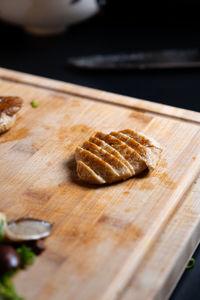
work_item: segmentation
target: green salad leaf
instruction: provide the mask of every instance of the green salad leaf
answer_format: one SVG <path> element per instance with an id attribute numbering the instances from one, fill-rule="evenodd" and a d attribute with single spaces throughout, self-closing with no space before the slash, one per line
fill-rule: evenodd
<path id="1" fill-rule="evenodd" d="M 21 263 L 20 267 L 24 269 L 26 268 L 34 263 L 36 255 L 34 253 L 31 249 L 31 248 L 26 246 L 26 245 L 23 244 L 21 247 L 17 248 L 17 250 L 16 250 L 20 257 Z"/>
<path id="2" fill-rule="evenodd" d="M 0 220 L 0 241 L 1 243 L 4 239 L 5 238 L 4 227 L 6 223 L 6 221 L 4 220 Z"/>
<path id="3" fill-rule="evenodd" d="M 19 270 L 19 268 L 16 270 L 12 271 L 0 276 L 0 300 L 22 300 L 25 299 L 18 295 L 12 282 L 12 278 L 15 273 Z M 36 255 L 34 253 L 31 249 L 24 244 L 21 245 L 21 246 L 16 249 L 16 250 L 20 257 L 21 263 L 20 268 L 24 269 L 34 263 Z"/>
<path id="4" fill-rule="evenodd" d="M 0 277 L 0 300 L 23 300 L 23 298 L 16 293 L 15 288 L 12 282 L 11 277 L 13 276 L 13 272 L 8 274 L 7 274 Z"/>

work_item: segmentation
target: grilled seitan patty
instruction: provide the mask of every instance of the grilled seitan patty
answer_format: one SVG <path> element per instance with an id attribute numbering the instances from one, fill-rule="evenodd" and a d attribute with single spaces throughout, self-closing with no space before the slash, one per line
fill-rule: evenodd
<path id="1" fill-rule="evenodd" d="M 155 160 L 151 150 L 149 148 L 142 145 L 136 141 L 132 138 L 120 132 L 111 132 L 110 134 L 115 137 L 124 142 L 129 146 L 135 150 L 141 157 L 145 162 L 147 166 L 149 169 L 154 168 L 155 163 L 154 159 Z"/>
<path id="2" fill-rule="evenodd" d="M 97 132 L 95 136 L 90 138 L 89 141 L 84 142 L 82 146 L 76 148 L 75 155 L 77 163 L 77 173 L 80 179 L 86 182 L 94 184 L 98 184 L 111 183 L 129 178 L 141 172 L 147 168 L 154 169 L 158 161 L 162 149 L 160 145 L 154 140 L 134 131 L 128 129 L 120 132 L 113 131 L 109 135 L 102 132 Z"/>
<path id="3" fill-rule="evenodd" d="M 84 163 L 82 161 L 78 160 L 77 163 L 77 172 L 80 179 L 81 177 L 81 180 L 88 183 L 97 184 L 104 184 L 105 182 L 105 181 L 102 177 L 98 175 L 89 167 Z"/>
<path id="4" fill-rule="evenodd" d="M 119 159 L 127 168 L 127 173 L 128 171 L 131 177 L 132 174 L 132 168 L 128 161 L 116 150 L 104 141 L 103 141 L 96 137 L 92 137 L 88 140 L 90 141 L 97 145 L 98 146 L 105 150 Z"/>
<path id="5" fill-rule="evenodd" d="M 114 148 L 128 161 L 132 168 L 132 175 L 135 175 L 139 173 L 145 169 L 147 167 L 145 161 L 141 158 L 139 154 L 125 143 L 118 139 L 114 137 L 109 134 L 105 134 L 101 132 L 97 132 L 95 136 L 96 136 L 100 139 L 104 140 L 106 142 L 111 146 Z"/>
<path id="6" fill-rule="evenodd" d="M 150 150 L 151 154 L 151 168 L 153 169 L 155 168 L 160 156 L 161 152 L 162 152 L 162 148 L 159 143 L 152 138 L 148 137 L 143 134 L 139 132 L 134 131 L 134 130 L 127 129 L 120 132 L 122 133 L 133 139 Z"/>
<path id="7" fill-rule="evenodd" d="M 87 150 L 91 152 L 100 158 L 104 161 L 111 165 L 121 178 L 121 179 L 125 179 L 129 177 L 130 177 L 130 172 L 127 168 L 118 158 L 104 150 L 95 144 L 89 141 L 86 141 L 82 146 L 82 148 Z"/>
<path id="8" fill-rule="evenodd" d="M 78 162 L 79 160 L 83 162 L 108 183 L 111 183 L 120 180 L 120 178 L 118 174 L 113 168 L 113 167 L 95 155 L 89 151 L 84 149 L 80 147 L 77 147 L 76 150 L 75 157 Z"/>

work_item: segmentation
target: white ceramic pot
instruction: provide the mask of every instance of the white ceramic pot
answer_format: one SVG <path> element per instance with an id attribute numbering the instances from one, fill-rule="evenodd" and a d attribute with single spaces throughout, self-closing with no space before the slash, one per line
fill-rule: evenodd
<path id="1" fill-rule="evenodd" d="M 8 22 L 23 26 L 26 30 L 32 33 L 39 34 L 54 34 L 59 33 L 63 31 L 70 25 L 86 19 L 91 16 L 97 13 L 99 9 L 99 0 L 0 0 L 0 18 Z"/>

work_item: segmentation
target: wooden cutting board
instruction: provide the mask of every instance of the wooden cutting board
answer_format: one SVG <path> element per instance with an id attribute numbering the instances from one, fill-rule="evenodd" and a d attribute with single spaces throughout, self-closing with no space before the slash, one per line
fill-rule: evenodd
<path id="1" fill-rule="evenodd" d="M 16 95 L 24 98 L 24 108 L 20 111 L 15 125 L 10 131 L 0 136 L 0 185 L 1 189 L 0 210 L 6 213 L 9 219 L 30 215 L 55 223 L 53 234 L 46 241 L 47 249 L 28 270 L 18 273 L 15 280 L 18 291 L 29 300 L 49 299 L 64 300 L 68 299 L 93 300 L 132 299 L 164 299 L 168 297 L 181 275 L 190 256 L 195 249 L 200 239 L 200 200 L 198 196 L 200 189 L 200 181 L 198 177 L 200 169 L 200 113 L 189 111 L 151 102 L 113 94 L 4 69 L 0 69 L 0 95 Z M 98 130 L 107 131 L 125 129 L 132 128 L 143 132 L 159 141 L 164 148 L 159 165 L 153 173 L 108 186 L 99 187 L 83 185 L 77 179 L 75 170 L 74 149 Z M 32 108 L 30 104 L 33 99 L 39 103 L 39 108 Z"/>

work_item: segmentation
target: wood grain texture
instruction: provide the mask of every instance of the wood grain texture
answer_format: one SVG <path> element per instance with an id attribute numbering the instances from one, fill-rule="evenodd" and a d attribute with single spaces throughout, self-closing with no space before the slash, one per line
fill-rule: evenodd
<path id="1" fill-rule="evenodd" d="M 54 222 L 56 226 L 51 237 L 46 241 L 47 250 L 28 271 L 19 273 L 16 278 L 17 289 L 28 299 L 106 299 L 164 299 L 171 291 L 178 279 L 191 253 L 194 249 L 200 237 L 197 231 L 199 227 L 199 212 L 194 210 L 198 203 L 196 189 L 199 185 L 194 183 L 200 168 L 200 114 L 144 101 L 121 96 L 7 70 L 0 68 L 0 95 L 16 95 L 24 98 L 25 104 L 12 130 L 0 136 L 0 177 L 1 195 L 0 210 L 6 213 L 10 219 L 28 214 Z M 151 173 L 116 184 L 100 187 L 85 185 L 78 180 L 75 172 L 74 149 L 98 130 L 107 132 L 120 129 L 133 128 L 153 137 L 164 147 L 162 158 L 157 168 Z M 173 261 L 167 249 L 173 242 L 173 234 L 176 229 L 176 242 L 173 249 L 177 254 Z M 30 104 L 33 99 L 40 104 L 36 110 Z M 175 270 L 174 266 L 177 261 L 179 267 Z M 186 251 L 189 246 L 191 251 Z"/>

